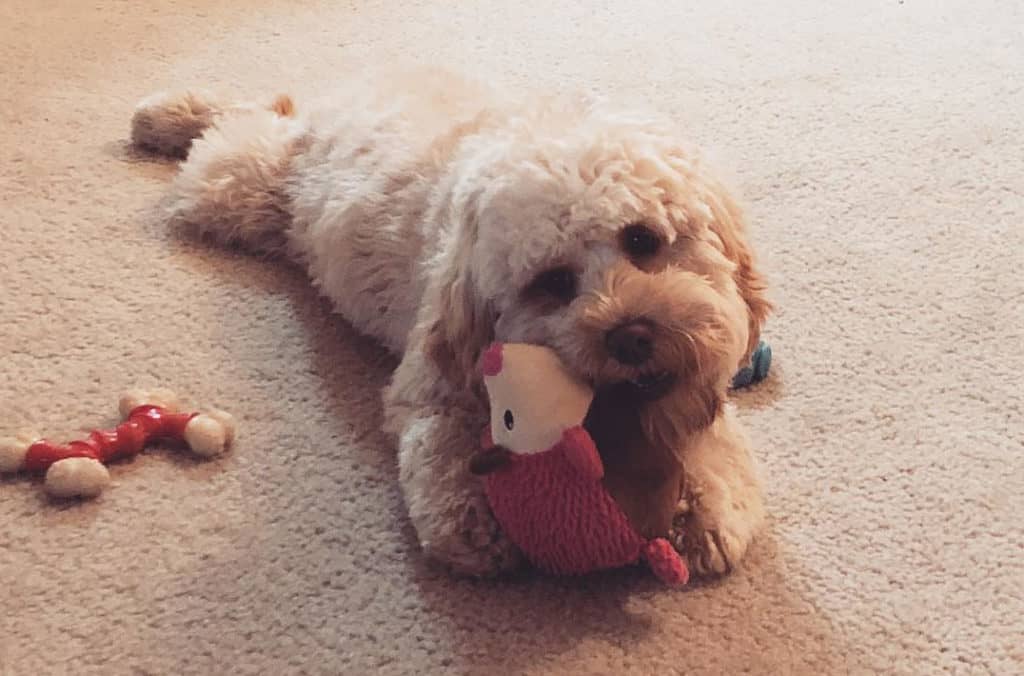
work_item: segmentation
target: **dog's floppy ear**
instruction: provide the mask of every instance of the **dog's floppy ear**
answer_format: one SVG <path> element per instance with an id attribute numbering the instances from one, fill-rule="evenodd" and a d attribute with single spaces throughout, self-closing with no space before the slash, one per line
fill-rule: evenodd
<path id="1" fill-rule="evenodd" d="M 682 461 L 680 454 L 686 449 L 685 440 L 712 425 L 721 412 L 726 398 L 724 389 L 698 379 L 697 384 L 684 383 L 676 388 L 671 396 L 665 397 L 655 405 L 644 408 L 641 414 L 641 422 L 645 437 L 653 443 L 656 448 L 666 449 L 675 454 L 677 460 Z"/>
<path id="2" fill-rule="evenodd" d="M 766 283 L 756 264 L 752 250 L 747 240 L 745 221 L 740 207 L 722 186 L 714 185 L 708 204 L 712 214 L 712 222 L 708 225 L 721 242 L 723 254 L 737 265 L 734 277 L 737 287 L 749 310 L 749 336 L 746 357 L 750 356 L 760 339 L 761 328 L 772 310 L 772 305 L 766 294 Z"/>
<path id="3" fill-rule="evenodd" d="M 424 347 L 427 358 L 435 363 L 443 377 L 456 388 L 471 387 L 483 378 L 478 371 L 478 360 L 481 353 L 493 339 L 494 312 L 478 290 L 473 274 L 471 263 L 478 234 L 478 223 L 475 214 L 475 196 L 470 196 L 448 206 L 445 215 L 454 220 L 448 244 L 433 264 L 434 274 L 427 288 L 427 310 L 432 313 L 426 333 Z"/>
<path id="4" fill-rule="evenodd" d="M 680 364 L 679 378 L 671 395 L 658 400 L 655 405 L 647 405 L 642 418 L 645 434 L 661 447 L 680 451 L 686 449 L 682 441 L 712 425 L 721 412 L 727 398 L 726 388 L 733 371 L 727 364 L 734 354 L 735 346 L 729 338 L 733 332 L 717 313 L 710 311 L 703 317 L 692 317 L 687 324 L 687 340 L 680 342 L 675 361 Z"/>

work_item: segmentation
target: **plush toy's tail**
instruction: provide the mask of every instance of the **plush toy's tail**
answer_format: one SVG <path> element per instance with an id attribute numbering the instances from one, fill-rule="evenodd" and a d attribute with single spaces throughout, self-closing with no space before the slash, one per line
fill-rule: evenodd
<path id="1" fill-rule="evenodd" d="M 668 585 L 683 585 L 688 581 L 689 577 L 688 567 L 683 559 L 667 540 L 662 537 L 648 541 L 643 550 L 643 557 L 657 577 Z"/>

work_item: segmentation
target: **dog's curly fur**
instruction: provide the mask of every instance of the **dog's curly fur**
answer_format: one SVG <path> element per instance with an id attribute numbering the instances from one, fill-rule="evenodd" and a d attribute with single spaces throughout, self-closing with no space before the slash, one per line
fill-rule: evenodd
<path id="1" fill-rule="evenodd" d="M 386 427 L 397 438 L 401 486 L 423 549 L 461 572 L 482 575 L 509 569 L 520 559 L 497 528 L 466 462 L 479 445 L 478 433 L 488 415 L 475 364 L 481 349 L 493 339 L 539 343 L 553 347 L 577 374 L 608 395 L 605 413 L 635 426 L 653 447 L 667 449 L 681 470 L 684 492 L 680 539 L 696 572 L 724 572 L 740 560 L 763 517 L 761 497 L 747 443 L 725 402 L 729 379 L 756 343 L 769 308 L 736 205 L 696 150 L 681 143 L 673 127 L 652 116 L 621 110 L 584 98 L 508 99 L 445 74 L 351 86 L 326 102 L 297 111 L 287 96 L 262 104 L 224 106 L 203 94 L 154 95 L 140 103 L 132 121 L 132 140 L 137 146 L 185 160 L 171 190 L 170 217 L 222 241 L 287 256 L 306 267 L 313 282 L 349 321 L 403 357 L 384 396 Z M 621 363 L 607 345 L 608 331 L 635 320 L 644 322 L 652 342 L 652 355 L 638 366 Z M 631 247 L 629 234 L 639 232 L 644 247 Z M 624 390 L 630 405 L 613 404 Z M 654 394 L 644 384 L 657 381 Z"/>

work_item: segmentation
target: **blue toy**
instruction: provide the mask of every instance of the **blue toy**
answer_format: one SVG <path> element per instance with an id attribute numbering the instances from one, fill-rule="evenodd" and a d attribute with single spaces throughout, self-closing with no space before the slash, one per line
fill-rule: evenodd
<path id="1" fill-rule="evenodd" d="M 770 345 L 762 339 L 752 353 L 749 365 L 740 369 L 734 377 L 732 383 L 732 389 L 744 388 L 762 381 L 767 377 L 772 359 L 772 351 Z"/>

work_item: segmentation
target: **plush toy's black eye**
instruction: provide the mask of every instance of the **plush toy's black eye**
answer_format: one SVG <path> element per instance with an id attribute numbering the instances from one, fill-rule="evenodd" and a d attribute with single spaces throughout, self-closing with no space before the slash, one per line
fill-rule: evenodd
<path id="1" fill-rule="evenodd" d="M 632 224 L 622 230 L 621 237 L 622 247 L 631 257 L 644 258 L 655 255 L 662 246 L 662 240 L 654 231 L 642 224 Z"/>
<path id="2" fill-rule="evenodd" d="M 528 288 L 528 292 L 539 294 L 555 299 L 563 303 L 567 303 L 573 300 L 577 294 L 577 273 L 567 266 L 559 266 L 545 271 L 536 276 Z"/>
<path id="3" fill-rule="evenodd" d="M 504 413 L 504 424 L 507 430 L 511 431 L 514 427 L 514 416 L 510 410 L 506 410 Z"/>

